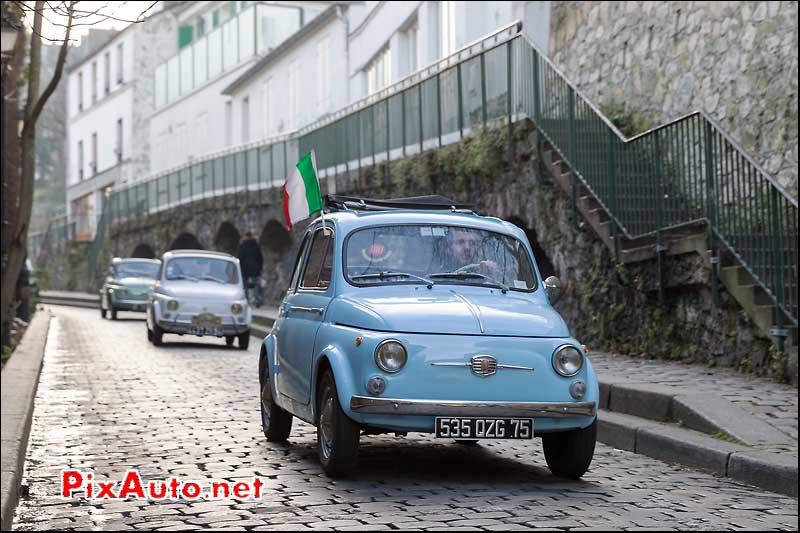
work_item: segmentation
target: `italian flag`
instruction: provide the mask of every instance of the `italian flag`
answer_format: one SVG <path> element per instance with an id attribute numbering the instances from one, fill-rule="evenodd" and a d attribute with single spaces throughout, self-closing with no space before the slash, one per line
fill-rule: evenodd
<path id="1" fill-rule="evenodd" d="M 283 210 L 287 227 L 290 231 L 294 223 L 307 218 L 313 213 L 322 210 L 322 200 L 317 176 L 315 154 L 313 150 L 300 159 L 292 173 L 286 180 L 283 189 Z"/>

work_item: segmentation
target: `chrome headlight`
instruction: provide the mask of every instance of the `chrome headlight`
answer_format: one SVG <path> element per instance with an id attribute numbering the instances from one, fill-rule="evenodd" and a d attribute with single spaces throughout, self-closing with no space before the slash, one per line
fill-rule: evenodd
<path id="1" fill-rule="evenodd" d="M 555 350 L 553 357 L 553 366 L 557 373 L 563 376 L 568 377 L 576 375 L 581 369 L 583 365 L 583 355 L 578 349 L 571 345 L 564 345 Z"/>
<path id="2" fill-rule="evenodd" d="M 406 364 L 407 358 L 407 352 L 401 343 L 396 340 L 389 339 L 384 341 L 379 344 L 375 351 L 375 359 L 377 366 L 386 372 L 393 373 L 398 371 Z"/>
<path id="3" fill-rule="evenodd" d="M 241 314 L 244 310 L 244 308 L 242 304 L 238 303 L 235 303 L 231 305 L 231 312 L 236 315 Z"/>
<path id="4" fill-rule="evenodd" d="M 172 311 L 176 311 L 179 307 L 179 302 L 175 300 L 171 300 L 167 301 L 166 306 L 167 310 Z"/>

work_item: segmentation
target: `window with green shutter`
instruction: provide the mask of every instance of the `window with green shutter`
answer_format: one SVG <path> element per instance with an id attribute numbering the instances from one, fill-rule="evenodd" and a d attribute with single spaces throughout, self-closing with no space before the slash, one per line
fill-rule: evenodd
<path id="1" fill-rule="evenodd" d="M 193 38 L 193 27 L 190 25 L 179 26 L 179 40 L 178 44 L 180 50 L 181 49 L 191 43 Z"/>
<path id="2" fill-rule="evenodd" d="M 218 27 L 220 19 L 219 10 L 214 10 L 212 14 L 212 24 L 214 28 Z"/>

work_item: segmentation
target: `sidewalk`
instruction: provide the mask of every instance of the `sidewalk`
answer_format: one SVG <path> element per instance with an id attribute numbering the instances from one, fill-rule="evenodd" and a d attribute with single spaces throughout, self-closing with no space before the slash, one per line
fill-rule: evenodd
<path id="1" fill-rule="evenodd" d="M 798 393 L 797 388 L 727 369 L 596 352 L 588 354 L 600 381 L 600 404 L 598 440 L 611 446 L 718 474 L 774 491 L 797 496 L 798 432 Z M 268 333 L 278 313 L 277 308 L 264 307 L 253 310 L 252 335 L 262 337 Z M 51 293 L 43 293 L 43 302 L 64 303 L 74 300 L 74 305 L 85 305 L 92 295 L 65 292 Z"/>

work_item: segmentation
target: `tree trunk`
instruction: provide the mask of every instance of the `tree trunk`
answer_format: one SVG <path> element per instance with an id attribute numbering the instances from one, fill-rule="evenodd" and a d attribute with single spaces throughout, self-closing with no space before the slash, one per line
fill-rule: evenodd
<path id="1" fill-rule="evenodd" d="M 3 263 L 0 300 L 0 310 L 4 327 L 10 323 L 14 315 L 12 306 L 15 299 L 17 279 L 26 254 L 27 237 L 33 201 L 35 162 L 35 144 L 36 122 L 46 102 L 53 92 L 60 80 L 66 58 L 73 17 L 72 13 L 75 2 L 70 2 L 66 33 L 61 48 L 53 77 L 40 97 L 41 31 L 44 1 L 36 0 L 34 8 L 34 20 L 30 46 L 28 92 L 20 141 L 21 173 L 18 173 L 18 194 L 11 195 L 4 207 L 10 207 L 9 212 L 4 218 L 4 224 L 7 220 L 5 249 L 3 251 Z M 24 54 L 24 47 L 18 39 L 19 50 L 15 50 L 15 54 L 20 53 Z M 16 176 L 12 174 L 8 177 L 13 181 Z"/>

